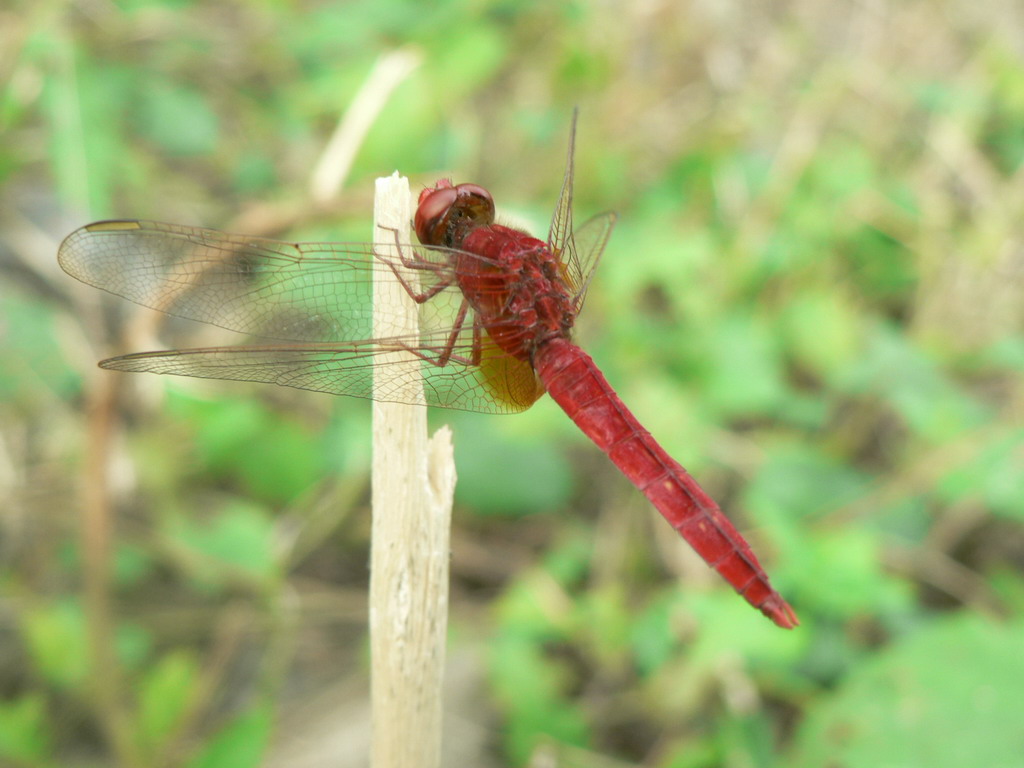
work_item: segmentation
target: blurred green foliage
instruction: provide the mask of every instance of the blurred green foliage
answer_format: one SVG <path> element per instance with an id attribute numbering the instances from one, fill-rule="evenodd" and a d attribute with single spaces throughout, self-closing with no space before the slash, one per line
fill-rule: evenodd
<path id="1" fill-rule="evenodd" d="M 1020 622 L 999 626 L 975 617 L 959 616 L 940 621 L 892 645 L 851 672 L 824 705 L 810 713 L 797 734 L 795 766 L 821 766 L 839 751 L 850 764 L 892 763 L 910 765 L 961 766 L 967 763 L 1010 766 L 1020 762 L 1020 740 L 1024 732 L 1015 704 L 1024 681 L 1024 662 L 1019 651 L 1024 638 Z M 971 734 L 971 738 L 939 738 L 922 741 L 907 738 L 908 732 L 936 734 Z"/>
<path id="2" fill-rule="evenodd" d="M 516 418 L 434 413 L 434 422 L 453 424 L 460 478 L 453 550 L 452 657 L 483 647 L 485 688 L 466 707 L 492 734 L 477 765 L 729 767 L 1020 765 L 1024 536 L 1024 195 L 1024 22 L 1016 5 L 1001 0 L 824 4 L 506 2 L 501 0 L 203 3 L 175 0 L 68 3 L 15 1 L 0 11 L 0 596 L 0 765 L 245 766 L 298 764 L 281 757 L 340 714 L 314 705 L 318 688 L 364 672 L 369 407 L 271 387 L 120 377 L 94 369 L 96 359 L 137 346 L 148 319 L 55 271 L 56 243 L 73 227 L 102 216 L 157 218 L 295 239 L 350 240 L 369 236 L 372 180 L 397 168 L 422 186 L 445 174 L 488 185 L 504 214 L 543 234 L 557 193 L 569 114 L 578 105 L 576 220 L 609 207 L 621 215 L 579 322 L 579 338 L 637 414 L 737 520 L 803 624 L 790 634 L 771 626 L 711 575 L 547 399 Z M 359 147 L 341 193 L 330 206 L 311 202 L 308 179 L 340 117 L 365 86 L 380 56 L 411 45 L 422 62 L 394 91 Z M 98 551 L 94 496 L 105 480 L 117 519 L 110 551 Z M 167 346 L 201 344 L 202 329 L 160 325 Z"/>

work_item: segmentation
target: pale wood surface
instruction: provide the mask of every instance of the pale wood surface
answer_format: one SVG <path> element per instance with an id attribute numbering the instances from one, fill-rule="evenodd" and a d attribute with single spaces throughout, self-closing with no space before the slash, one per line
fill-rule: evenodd
<path id="1" fill-rule="evenodd" d="M 445 426 L 428 442 L 425 406 L 374 402 L 373 416 L 372 542 L 370 600 L 372 732 L 371 768 L 439 768 L 441 756 L 441 683 L 444 665 L 447 618 L 450 515 L 455 478 L 450 432 Z M 411 206 L 408 180 L 397 175 L 377 181 L 375 208 L 375 242 L 386 258 L 396 259 L 395 229 L 402 243 L 408 243 Z M 375 337 L 416 334 L 417 307 L 396 279 L 381 279 L 375 286 L 375 307 L 389 306 L 387 327 L 375 310 Z M 418 391 L 405 392 L 404 399 L 422 402 L 422 387 L 417 382 Z M 400 369 L 389 365 L 385 375 L 393 382 Z M 413 371 L 422 363 L 405 355 Z"/>

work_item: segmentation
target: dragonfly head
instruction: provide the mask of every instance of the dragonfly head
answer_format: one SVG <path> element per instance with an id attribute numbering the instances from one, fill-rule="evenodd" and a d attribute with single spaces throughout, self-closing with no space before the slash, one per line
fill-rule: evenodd
<path id="1" fill-rule="evenodd" d="M 455 248 L 460 248 L 463 240 L 474 228 L 491 225 L 494 221 L 494 206 L 492 197 L 488 191 L 479 185 L 471 184 L 453 185 L 447 178 L 439 181 L 432 187 L 425 188 L 420 194 L 415 219 L 415 228 L 418 239 L 425 245 L 437 245 Z"/>

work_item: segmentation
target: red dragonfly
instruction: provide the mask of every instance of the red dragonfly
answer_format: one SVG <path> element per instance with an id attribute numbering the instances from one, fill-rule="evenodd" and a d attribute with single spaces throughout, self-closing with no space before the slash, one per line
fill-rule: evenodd
<path id="1" fill-rule="evenodd" d="M 291 243 L 179 225 L 137 220 L 99 221 L 76 230 L 61 245 L 58 258 L 63 270 L 81 281 L 165 313 L 207 323 L 260 338 L 265 344 L 136 353 L 101 361 L 101 368 L 272 383 L 331 393 L 403 401 L 408 382 L 396 380 L 393 393 L 374 389 L 374 374 L 403 359 L 394 379 L 400 379 L 413 359 L 428 405 L 492 413 L 524 411 L 546 391 L 711 566 L 754 606 L 784 629 L 798 625 L 796 614 L 772 586 L 748 544 L 697 482 L 655 441 L 620 400 L 590 356 L 572 342 L 571 333 L 595 267 L 615 221 L 614 213 L 602 213 L 572 231 L 574 116 L 563 183 L 546 242 L 495 222 L 493 198 L 483 187 L 442 180 L 420 193 L 414 228 L 422 246 L 397 246 L 387 255 L 369 243 Z M 395 275 L 418 305 L 420 332 L 414 337 L 372 338 L 372 285 L 374 274 L 382 270 Z"/>

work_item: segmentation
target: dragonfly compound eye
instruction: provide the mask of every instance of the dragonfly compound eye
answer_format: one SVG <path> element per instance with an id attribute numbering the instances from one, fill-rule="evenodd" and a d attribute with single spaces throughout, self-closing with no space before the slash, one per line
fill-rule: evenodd
<path id="1" fill-rule="evenodd" d="M 478 227 L 490 226 L 494 221 L 494 200 L 488 191 L 476 184 L 461 184 L 452 188 L 448 182 L 439 182 L 434 189 L 426 189 L 421 195 L 415 218 L 416 233 L 421 243 L 459 248 L 469 232 Z"/>
<path id="2" fill-rule="evenodd" d="M 448 215 L 458 196 L 457 189 L 450 187 L 431 190 L 425 190 L 421 197 L 415 216 L 415 231 L 420 242 L 427 245 L 442 245 L 447 228 L 447 221 Z"/>

